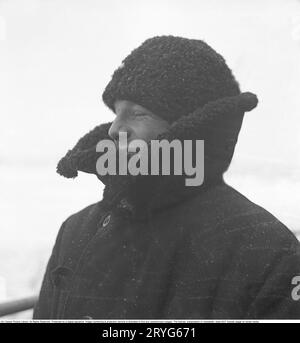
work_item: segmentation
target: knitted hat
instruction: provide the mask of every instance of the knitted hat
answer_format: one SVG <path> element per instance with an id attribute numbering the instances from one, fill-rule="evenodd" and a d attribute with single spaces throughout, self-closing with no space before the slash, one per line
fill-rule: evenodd
<path id="1" fill-rule="evenodd" d="M 111 80 L 106 87 L 102 95 L 103 101 L 114 112 L 114 101 L 119 100 L 129 100 L 147 108 L 157 115 L 170 122 L 190 113 L 209 102 L 227 96 L 232 96 L 240 94 L 239 86 L 223 57 L 202 40 L 190 39 L 172 36 L 156 36 L 145 41 L 137 48 L 132 51 L 123 61 L 121 65 L 114 73 Z"/>

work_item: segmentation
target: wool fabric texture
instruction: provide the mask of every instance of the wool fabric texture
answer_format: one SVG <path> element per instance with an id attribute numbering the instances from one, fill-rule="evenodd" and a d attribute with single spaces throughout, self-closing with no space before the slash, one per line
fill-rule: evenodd
<path id="1" fill-rule="evenodd" d="M 158 36 L 148 39 L 130 53 L 122 62 L 121 66 L 117 68 L 102 95 L 103 101 L 113 112 L 115 100 L 129 100 L 147 108 L 157 115 L 170 122 L 190 113 L 209 102 L 227 96 L 234 96 L 240 93 L 239 85 L 226 63 L 224 58 L 206 43 L 202 40 L 190 39 L 170 35 L 168 36 Z"/>

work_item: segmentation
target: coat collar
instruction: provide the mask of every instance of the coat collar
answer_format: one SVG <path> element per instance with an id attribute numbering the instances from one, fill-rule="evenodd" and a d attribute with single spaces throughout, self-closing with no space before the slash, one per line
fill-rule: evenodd
<path id="1" fill-rule="evenodd" d="M 66 155 L 60 160 L 57 166 L 57 172 L 65 177 L 72 178 L 76 177 L 79 171 L 95 174 L 105 185 L 103 196 L 103 206 L 109 209 L 114 207 L 125 208 L 130 211 L 137 219 L 148 217 L 155 211 L 173 205 L 187 197 L 204 192 L 212 186 L 223 183 L 223 174 L 229 166 L 243 119 L 244 112 L 249 111 L 256 107 L 258 101 L 256 96 L 251 93 L 243 93 L 236 96 L 222 98 L 210 103 L 188 115 L 180 118 L 172 124 L 168 131 L 158 136 L 158 140 L 165 139 L 169 141 L 176 139 L 181 140 L 204 140 L 204 183 L 200 186 L 193 187 L 185 186 L 186 175 L 177 175 L 159 176 L 143 175 L 133 176 L 129 175 L 99 176 L 96 170 L 96 162 L 100 155 L 95 148 L 98 142 L 104 139 L 110 139 L 108 132 L 111 122 L 97 126 L 80 139 L 73 149 L 68 151 Z"/>

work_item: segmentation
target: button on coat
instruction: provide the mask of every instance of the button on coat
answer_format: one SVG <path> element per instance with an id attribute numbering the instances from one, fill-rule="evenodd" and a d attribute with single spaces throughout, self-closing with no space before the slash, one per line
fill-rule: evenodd
<path id="1" fill-rule="evenodd" d="M 109 215 L 106 215 L 102 222 L 102 227 L 104 228 L 110 223 L 111 215 L 112 214 L 107 214 Z"/>

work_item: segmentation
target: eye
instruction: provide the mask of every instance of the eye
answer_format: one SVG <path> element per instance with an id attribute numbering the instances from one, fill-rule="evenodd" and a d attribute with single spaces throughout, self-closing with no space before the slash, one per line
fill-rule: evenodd
<path id="1" fill-rule="evenodd" d="M 137 111 L 139 112 L 133 112 L 133 116 L 138 118 L 142 118 L 143 117 L 149 116 L 149 114 L 145 112 Z"/>

